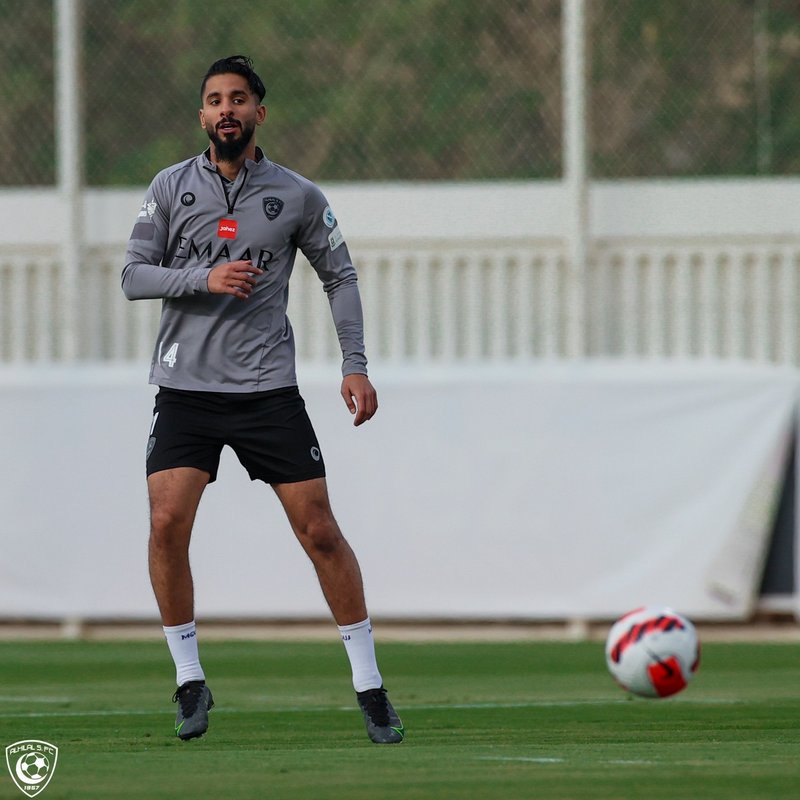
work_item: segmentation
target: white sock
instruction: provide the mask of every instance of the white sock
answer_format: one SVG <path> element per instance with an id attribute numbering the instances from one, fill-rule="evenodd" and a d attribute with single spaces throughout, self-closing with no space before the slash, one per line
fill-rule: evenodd
<path id="1" fill-rule="evenodd" d="M 178 687 L 189 681 L 206 680 L 199 659 L 195 620 L 190 622 L 180 625 L 163 627 L 169 649 L 176 667 L 176 681 Z"/>
<path id="2" fill-rule="evenodd" d="M 350 663 L 352 671 L 354 689 L 358 692 L 382 686 L 382 678 L 378 669 L 375 653 L 371 622 L 368 616 L 364 621 L 350 625 L 338 626 Z"/>

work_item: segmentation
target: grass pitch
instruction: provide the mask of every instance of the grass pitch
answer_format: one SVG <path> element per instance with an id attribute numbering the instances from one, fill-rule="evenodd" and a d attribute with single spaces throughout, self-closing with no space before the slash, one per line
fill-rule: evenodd
<path id="1" fill-rule="evenodd" d="M 502 799 L 579 800 L 645 798 L 649 800 L 776 800 L 800 797 L 800 688 L 797 645 L 707 644 L 698 676 L 684 693 L 668 700 L 652 701 L 627 698 L 606 673 L 601 643 L 379 644 L 379 660 L 391 697 L 406 724 L 407 740 L 399 746 L 375 746 L 368 741 L 350 686 L 345 654 L 338 640 L 329 643 L 201 642 L 201 654 L 216 701 L 208 736 L 185 743 L 173 737 L 172 666 L 164 643 L 88 642 L 0 643 L 0 748 L 22 739 L 42 739 L 59 747 L 58 765 L 42 798 L 91 798 L 283 800 Z M 20 797 L 4 766 L 0 765 L 0 798 Z"/>

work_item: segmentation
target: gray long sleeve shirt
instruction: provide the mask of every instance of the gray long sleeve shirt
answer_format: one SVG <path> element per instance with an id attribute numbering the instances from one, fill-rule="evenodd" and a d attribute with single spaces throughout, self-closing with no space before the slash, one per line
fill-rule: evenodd
<path id="1" fill-rule="evenodd" d="M 258 148 L 256 161 L 247 160 L 233 183 L 225 180 L 210 160 L 207 152 L 161 171 L 151 183 L 130 237 L 121 284 L 127 299 L 163 298 L 162 314 L 150 375 L 150 384 L 194 391 L 243 392 L 263 391 L 296 385 L 294 336 L 287 316 L 288 286 L 298 247 L 314 267 L 328 297 L 343 356 L 342 374 L 367 373 L 363 339 L 363 316 L 355 269 L 334 215 L 320 189 L 309 180 L 268 160 Z M 220 263 L 249 259 L 263 271 L 246 301 L 227 294 L 209 294 L 207 282 L 210 269 Z"/>

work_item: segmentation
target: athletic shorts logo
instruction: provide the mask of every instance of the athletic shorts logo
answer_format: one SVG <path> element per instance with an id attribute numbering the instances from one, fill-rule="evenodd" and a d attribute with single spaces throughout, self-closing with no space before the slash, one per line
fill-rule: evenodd
<path id="1" fill-rule="evenodd" d="M 9 772 L 16 786 L 28 797 L 35 797 L 47 786 L 54 773 L 57 764 L 58 748 L 52 744 L 39 740 L 22 740 L 6 747 L 6 761 Z"/>
<path id="2" fill-rule="evenodd" d="M 313 459 L 318 462 L 320 460 L 321 456 L 320 449 L 315 446 L 311 448 L 310 453 Z"/>
<path id="3" fill-rule="evenodd" d="M 327 227 L 332 228 L 336 225 L 336 219 L 334 214 L 330 206 L 326 206 L 323 212 L 323 222 Z"/>
<path id="4" fill-rule="evenodd" d="M 150 436 L 147 443 L 146 454 L 146 460 L 149 458 L 155 446 L 156 442 L 156 436 Z"/>
<path id="5" fill-rule="evenodd" d="M 266 216 L 271 222 L 279 216 L 284 206 L 284 202 L 280 199 L 275 197 L 263 198 L 263 209 Z"/>
<path id="6" fill-rule="evenodd" d="M 192 192 L 186 192 L 181 196 L 180 201 L 183 206 L 189 207 L 195 203 L 196 197 Z"/>

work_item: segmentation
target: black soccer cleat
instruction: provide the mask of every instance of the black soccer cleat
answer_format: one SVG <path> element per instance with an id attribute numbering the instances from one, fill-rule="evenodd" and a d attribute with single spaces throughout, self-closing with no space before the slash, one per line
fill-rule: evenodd
<path id="1" fill-rule="evenodd" d="M 208 730 L 208 713 L 214 705 L 213 696 L 204 681 L 188 681 L 179 687 L 171 699 L 179 704 L 175 724 L 175 732 L 177 737 L 183 740 L 187 740 L 202 736 Z"/>
<path id="2" fill-rule="evenodd" d="M 389 744 L 402 742 L 404 738 L 404 726 L 388 699 L 386 689 L 382 686 L 378 688 L 357 692 L 358 703 L 364 716 L 367 732 L 372 742 L 380 744 Z"/>

